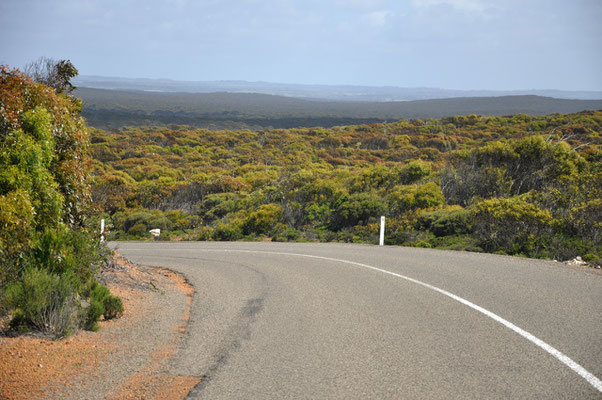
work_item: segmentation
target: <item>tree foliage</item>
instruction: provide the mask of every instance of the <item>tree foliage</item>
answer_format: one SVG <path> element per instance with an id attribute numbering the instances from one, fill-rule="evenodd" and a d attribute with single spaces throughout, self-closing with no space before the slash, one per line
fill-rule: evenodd
<path id="1" fill-rule="evenodd" d="M 89 185 L 86 178 L 89 174 L 88 137 L 84 121 L 79 115 L 82 103 L 67 94 L 69 79 L 77 72 L 67 61 L 55 64 L 58 84 L 63 88 L 57 91 L 43 83 L 34 81 L 20 71 L 0 66 L 0 312 L 12 313 L 14 329 L 49 329 L 57 336 L 66 335 L 76 329 L 81 307 L 80 297 L 93 279 L 93 265 L 101 261 L 104 251 L 87 230 L 85 217 L 89 204 Z"/>
<path id="2" fill-rule="evenodd" d="M 58 61 L 45 57 L 40 57 L 39 59 L 28 64 L 25 68 L 25 72 L 33 81 L 41 83 L 54 89 L 58 93 L 71 93 L 75 88 L 70 80 L 78 75 L 78 71 L 69 60 L 62 60 Z"/>

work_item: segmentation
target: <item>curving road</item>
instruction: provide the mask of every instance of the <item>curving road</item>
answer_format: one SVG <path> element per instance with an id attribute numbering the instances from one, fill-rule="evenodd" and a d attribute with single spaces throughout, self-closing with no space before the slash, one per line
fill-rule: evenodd
<path id="1" fill-rule="evenodd" d="M 515 398 L 602 399 L 602 275 L 599 271 L 543 261 L 480 254 L 397 247 L 333 244 L 170 242 L 115 242 L 110 245 L 135 263 L 170 268 L 184 274 L 196 289 L 187 336 L 174 361 L 171 373 L 205 377 L 188 397 L 207 399 L 420 399 Z"/>

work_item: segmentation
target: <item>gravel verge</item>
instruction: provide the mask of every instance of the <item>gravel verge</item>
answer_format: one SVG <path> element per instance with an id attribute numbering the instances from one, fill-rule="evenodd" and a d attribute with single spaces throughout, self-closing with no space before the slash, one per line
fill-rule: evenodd
<path id="1" fill-rule="evenodd" d="M 125 313 L 119 320 L 101 321 L 101 331 L 95 332 L 81 331 L 69 338 L 56 341 L 37 336 L 0 337 L 0 399 L 172 399 L 185 398 L 189 391 L 200 381 L 199 377 L 171 375 L 169 371 L 169 363 L 185 334 L 188 324 L 194 291 L 191 285 L 180 275 L 166 269 L 136 266 L 117 255 L 113 262 L 99 273 L 99 280 L 107 285 L 113 293 L 121 297 L 124 303 Z"/>

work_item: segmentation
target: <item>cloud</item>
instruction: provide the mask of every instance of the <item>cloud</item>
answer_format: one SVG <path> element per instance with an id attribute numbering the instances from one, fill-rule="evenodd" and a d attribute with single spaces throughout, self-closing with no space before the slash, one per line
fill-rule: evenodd
<path id="1" fill-rule="evenodd" d="M 382 11 L 375 11 L 364 15 L 363 18 L 368 24 L 374 27 L 382 27 L 386 25 L 389 17 L 393 15 L 393 13 L 389 11 L 384 10 Z"/>
<path id="2" fill-rule="evenodd" d="M 183 8 L 189 5 L 189 1 L 187 0 L 167 0 L 167 4 L 170 6 L 173 6 L 179 8 Z"/>
<path id="3" fill-rule="evenodd" d="M 560 87 L 593 89 L 602 87 L 598 70 L 601 63 L 602 0 L 590 0 L 303 0 L 0 0 L 0 34 L 10 38 L 1 49 L 0 60 L 14 66 L 23 65 L 41 55 L 72 59 L 82 74 L 159 77 L 164 76 L 176 79 L 238 79 L 295 82 L 386 84 L 474 88 Z"/>
<path id="4" fill-rule="evenodd" d="M 368 11 L 377 10 L 382 7 L 382 6 L 385 1 L 381 0 L 334 0 L 334 5 L 339 8 L 344 9 L 359 11 Z"/>
<path id="5" fill-rule="evenodd" d="M 472 13 L 477 13 L 482 14 L 489 8 L 489 4 L 483 1 L 479 0 L 412 0 L 412 4 L 416 7 L 421 8 L 434 7 L 443 5 L 450 6 L 457 10 Z"/>

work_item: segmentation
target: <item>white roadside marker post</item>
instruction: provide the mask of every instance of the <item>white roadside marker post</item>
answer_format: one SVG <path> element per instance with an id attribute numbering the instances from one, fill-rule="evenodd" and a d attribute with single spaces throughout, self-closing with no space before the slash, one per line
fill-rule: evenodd
<path id="1" fill-rule="evenodd" d="M 379 246 L 384 246 L 384 241 L 385 223 L 385 216 L 381 216 L 380 231 L 380 235 Z"/>
<path id="2" fill-rule="evenodd" d="M 100 237 L 100 239 L 101 242 L 105 241 L 104 240 L 105 219 L 101 219 Z"/>

